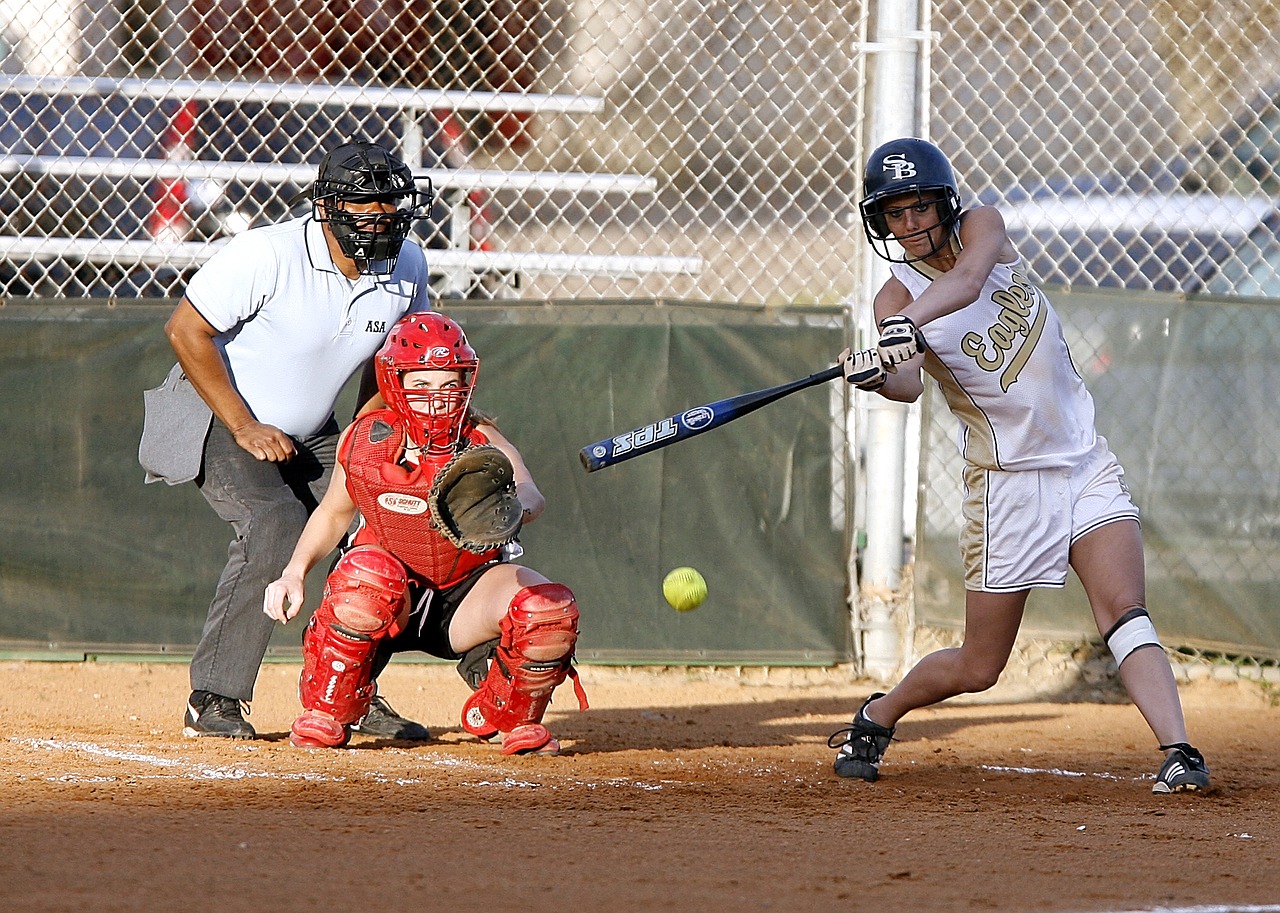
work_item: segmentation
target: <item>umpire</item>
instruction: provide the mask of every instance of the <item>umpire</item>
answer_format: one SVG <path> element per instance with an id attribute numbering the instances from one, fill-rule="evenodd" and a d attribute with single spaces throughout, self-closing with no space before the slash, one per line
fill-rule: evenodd
<path id="1" fill-rule="evenodd" d="M 306 521 L 328 486 L 340 429 L 334 415 L 335 401 L 348 379 L 371 359 L 398 318 L 409 312 L 428 310 L 428 272 L 423 248 L 405 239 L 430 202 L 430 190 L 419 191 L 407 165 L 378 143 L 352 139 L 325 154 L 310 194 L 311 215 L 252 229 L 234 237 L 194 275 L 164 329 L 178 359 L 165 384 L 146 394 L 147 414 L 139 456 L 150 480 L 173 484 L 193 480 L 214 511 L 233 528 L 234 537 L 190 666 L 191 693 L 184 719 L 183 735 L 249 739 L 257 734 L 244 717 L 274 625 L 261 611 L 264 588 L 280 574 Z M 390 738 L 430 738 L 425 728 L 402 718 L 378 698 L 357 730 Z M 373 390 L 371 373 L 360 391 Z"/>

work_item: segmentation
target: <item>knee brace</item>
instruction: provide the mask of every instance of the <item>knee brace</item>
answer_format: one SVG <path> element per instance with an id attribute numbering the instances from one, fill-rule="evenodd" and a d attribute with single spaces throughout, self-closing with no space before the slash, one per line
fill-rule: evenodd
<path id="1" fill-rule="evenodd" d="M 512 600 L 507 614 L 500 623 L 501 636 L 485 678 L 463 707 L 463 726 L 471 733 L 487 740 L 498 732 L 509 732 L 520 725 L 540 723 L 555 688 L 571 675 L 581 710 L 588 709 L 587 699 L 571 663 L 577 638 L 579 613 L 573 593 L 562 584 L 548 583 L 522 588 Z"/>
<path id="2" fill-rule="evenodd" d="M 321 604 L 308 623 L 303 640 L 303 666 L 298 693 L 305 709 L 324 711 L 344 726 L 360 718 L 367 710 L 374 695 L 373 660 L 379 642 L 400 632 L 407 612 L 407 576 L 404 567 L 393 555 L 377 546 L 367 545 L 350 549 L 339 560 L 328 577 Z"/>
<path id="3" fill-rule="evenodd" d="M 1161 647 L 1155 628 L 1146 609 L 1142 607 L 1133 607 L 1124 613 L 1104 635 L 1104 640 L 1111 651 L 1118 667 L 1135 651 L 1147 647 Z"/>

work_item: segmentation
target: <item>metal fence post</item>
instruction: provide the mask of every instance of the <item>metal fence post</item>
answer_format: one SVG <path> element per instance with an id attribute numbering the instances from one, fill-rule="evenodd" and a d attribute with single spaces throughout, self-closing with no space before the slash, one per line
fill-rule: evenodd
<path id="1" fill-rule="evenodd" d="M 858 589 L 855 624 L 860 630 L 863 671 L 873 677 L 886 679 L 896 675 L 905 654 L 900 619 L 895 618 L 892 597 L 902 578 L 904 517 L 904 476 L 908 406 L 872 396 L 865 411 L 866 432 L 865 512 L 867 535 Z M 923 120 L 919 62 L 926 34 L 920 30 L 921 4 L 899 0 L 878 0 L 873 40 L 866 49 L 872 56 L 872 95 L 869 103 L 870 147 L 896 137 L 917 133 Z M 869 310 L 874 293 L 889 275 L 886 263 L 864 249 L 864 290 L 860 297 L 870 338 L 876 337 Z"/>

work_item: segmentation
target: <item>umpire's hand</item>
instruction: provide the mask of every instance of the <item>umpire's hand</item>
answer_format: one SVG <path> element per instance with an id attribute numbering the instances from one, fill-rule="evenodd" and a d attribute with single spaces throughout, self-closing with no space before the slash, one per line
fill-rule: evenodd
<path id="1" fill-rule="evenodd" d="M 231 431 L 238 446 L 258 459 L 263 461 L 280 462 L 289 461 L 296 453 L 296 445 L 292 438 L 280 429 L 271 425 L 255 421 L 251 421 Z"/>

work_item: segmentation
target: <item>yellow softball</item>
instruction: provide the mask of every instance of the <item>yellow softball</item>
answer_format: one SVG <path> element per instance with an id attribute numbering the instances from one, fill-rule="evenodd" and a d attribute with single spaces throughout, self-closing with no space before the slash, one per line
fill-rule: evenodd
<path id="1" fill-rule="evenodd" d="M 694 610 L 703 603 L 708 593 L 706 580 L 695 568 L 685 566 L 676 568 L 668 573 L 662 584 L 663 594 L 667 602 L 675 609 L 682 612 Z"/>

